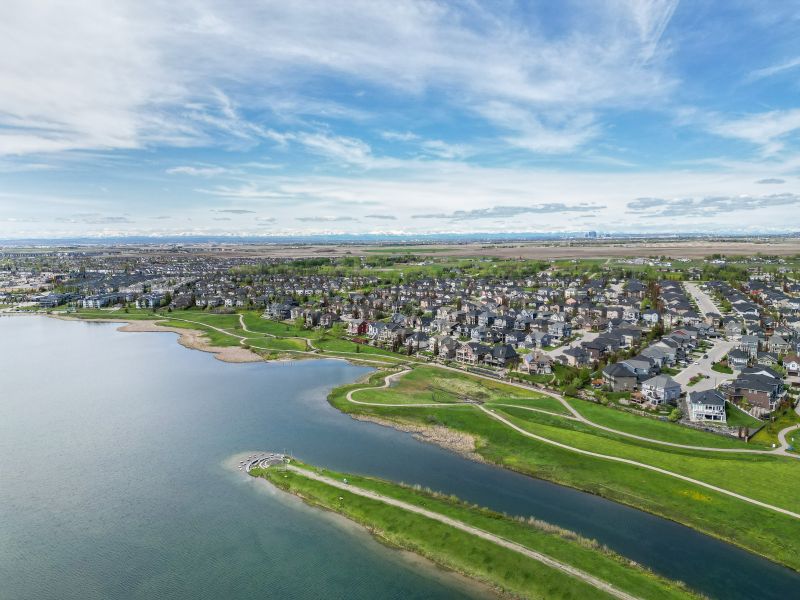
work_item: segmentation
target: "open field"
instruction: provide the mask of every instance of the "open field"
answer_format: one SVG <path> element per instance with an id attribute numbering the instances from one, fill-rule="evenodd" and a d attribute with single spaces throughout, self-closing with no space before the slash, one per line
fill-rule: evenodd
<path id="1" fill-rule="evenodd" d="M 213 257 L 223 251 L 227 257 L 244 259 L 265 258 L 309 258 L 355 256 L 374 256 L 409 253 L 445 257 L 482 257 L 541 259 L 564 259 L 613 258 L 637 256 L 662 256 L 694 259 L 706 257 L 712 254 L 743 255 L 761 254 L 783 256 L 800 255 L 800 238 L 793 237 L 709 238 L 666 239 L 662 238 L 618 239 L 583 239 L 528 241 L 443 243 L 439 242 L 402 244 L 397 242 L 382 244 L 352 243 L 319 243 L 275 244 L 267 242 L 239 243 L 226 243 L 218 242 L 193 245 L 193 255 Z M 146 248 L 131 244 L 114 250 L 114 257 L 136 257 Z M 101 247 L 97 257 L 104 257 Z M 153 246 L 146 246 L 150 252 Z M 48 251 L 59 249 L 55 246 Z"/>
<path id="2" fill-rule="evenodd" d="M 472 437 L 477 443 L 476 453 L 490 462 L 597 494 L 671 519 L 732 542 L 795 568 L 800 568 L 800 519 L 763 508 L 711 489 L 639 467 L 590 456 L 526 437 L 484 414 L 478 406 L 465 404 L 454 407 L 389 407 L 356 405 L 346 400 L 347 392 L 364 387 L 360 384 L 339 388 L 330 394 L 330 402 L 343 411 L 406 423 L 447 427 Z M 496 406 L 506 386 L 460 374 L 452 374 L 463 379 L 462 390 L 479 388 L 487 407 L 525 430 L 557 443 L 581 450 L 632 460 L 700 480 L 791 511 L 800 511 L 800 501 L 794 490 L 800 485 L 800 465 L 786 457 L 725 451 L 727 440 L 714 435 L 611 410 L 600 406 L 576 402 L 573 407 L 605 425 L 672 443 L 690 443 L 723 450 L 716 452 L 676 448 L 634 439 L 596 428 L 576 420 L 529 410 Z M 353 393 L 357 398 L 381 401 L 381 395 L 407 394 L 406 401 L 430 402 L 431 392 L 424 384 L 426 367 L 415 369 L 424 372 L 405 387 L 402 378 L 390 389 Z M 756 449 L 732 439 L 733 448 Z M 518 390 L 507 390 L 508 397 L 519 396 Z M 371 383 L 378 383 L 381 378 L 373 377 Z"/>
<path id="3" fill-rule="evenodd" d="M 341 514 L 365 526 L 380 540 L 418 553 L 441 565 L 472 577 L 514 596 L 558 598 L 608 598 L 612 597 L 671 598 L 687 598 L 695 596 L 676 584 L 635 566 L 593 542 L 538 521 L 524 521 L 504 516 L 485 509 L 469 506 L 456 499 L 375 479 L 311 468 L 302 464 L 286 470 L 276 467 L 253 470 L 251 474 L 265 478 L 282 489 L 301 496 L 304 501 Z M 523 554 L 526 550 L 549 563 Z M 598 586 L 609 586 L 617 593 L 610 593 Z M 346 486 L 332 484 L 346 479 Z"/>

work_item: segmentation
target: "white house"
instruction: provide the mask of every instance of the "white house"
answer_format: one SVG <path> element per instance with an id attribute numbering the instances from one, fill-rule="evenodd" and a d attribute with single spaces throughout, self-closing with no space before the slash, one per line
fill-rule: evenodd
<path id="1" fill-rule="evenodd" d="M 658 375 L 642 382 L 641 386 L 641 390 L 644 397 L 654 404 L 666 404 L 676 402 L 680 396 L 681 392 L 681 386 L 670 377 L 666 375 Z"/>
<path id="2" fill-rule="evenodd" d="M 705 422 L 726 423 L 725 398 L 723 394 L 717 390 L 713 389 L 699 392 L 693 392 L 688 395 L 687 404 L 690 422 Z"/>

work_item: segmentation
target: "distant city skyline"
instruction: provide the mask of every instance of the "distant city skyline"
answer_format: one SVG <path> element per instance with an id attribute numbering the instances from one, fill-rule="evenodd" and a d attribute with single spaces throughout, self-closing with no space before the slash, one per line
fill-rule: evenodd
<path id="1" fill-rule="evenodd" d="M 791 232 L 800 229 L 800 101 L 800 11 L 795 3 L 633 1 L 585 2 L 282 2 L 146 1 L 135 2 L 8 0 L 0 10 L 0 239 L 147 236 L 292 236 L 330 234 L 397 234 L 602 231 L 652 233 L 677 232 Z"/>

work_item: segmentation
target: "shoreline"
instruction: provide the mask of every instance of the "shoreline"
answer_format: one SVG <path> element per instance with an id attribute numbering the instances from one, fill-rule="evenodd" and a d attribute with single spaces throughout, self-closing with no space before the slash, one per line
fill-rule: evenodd
<path id="1" fill-rule="evenodd" d="M 446 567 L 416 552 L 393 544 L 368 527 L 322 504 L 312 502 L 307 498 L 284 489 L 268 479 L 240 472 L 236 468 L 237 461 L 256 452 L 241 452 L 233 455 L 224 461 L 223 466 L 230 469 L 232 473 L 239 475 L 249 483 L 255 483 L 256 487 L 269 492 L 270 496 L 295 509 L 306 510 L 315 517 L 325 519 L 349 536 L 366 536 L 372 541 L 376 542 L 386 553 L 388 560 L 400 562 L 416 571 L 423 572 L 437 582 L 471 594 L 499 600 L 511 597 L 485 582 L 473 578 L 460 572 Z"/>
<path id="2" fill-rule="evenodd" d="M 555 477 L 532 473 L 519 468 L 485 458 L 477 452 L 476 438 L 442 426 L 426 426 L 419 424 L 407 423 L 386 418 L 343 411 L 331 401 L 331 394 L 338 388 L 334 388 L 328 395 L 328 403 L 339 412 L 347 414 L 353 419 L 373 423 L 411 434 L 419 441 L 436 445 L 467 459 L 486 464 L 518 474 L 591 495 L 643 512 L 687 528 L 757 556 L 795 572 L 800 572 L 787 564 L 730 538 L 725 537 L 714 531 L 689 525 L 672 517 L 652 511 L 638 503 L 618 500 L 595 490 L 590 490 Z M 199 330 L 176 328 L 158 325 L 155 320 L 132 320 L 109 318 L 86 319 L 61 315 L 45 314 L 44 316 L 61 320 L 110 323 L 123 323 L 117 331 L 132 332 L 178 333 L 178 343 L 189 349 L 194 349 L 213 354 L 219 360 L 230 363 L 273 362 L 245 348 L 239 347 L 215 347 L 202 340 L 203 332 Z M 319 359 L 335 359 L 357 364 L 348 358 L 320 355 Z M 280 360 L 291 361 L 298 360 L 298 357 L 288 356 Z M 358 378 L 353 384 L 370 377 L 370 373 Z M 377 371 L 384 371 L 387 369 L 368 365 Z M 437 427 L 443 431 L 436 432 Z"/>
<path id="3" fill-rule="evenodd" d="M 477 452 L 478 438 L 462 432 L 439 425 L 424 425 L 401 421 L 369 415 L 348 413 L 354 420 L 373 423 L 399 431 L 409 433 L 418 441 L 435 445 L 452 452 L 466 459 L 485 464 L 495 464 L 487 460 Z"/>
<path id="4" fill-rule="evenodd" d="M 173 333 L 178 334 L 178 343 L 188 349 L 200 351 L 213 354 L 215 358 L 223 362 L 232 363 L 242 363 L 267 362 L 263 357 L 248 349 L 240 346 L 223 347 L 211 345 L 205 338 L 204 333 L 200 330 L 159 325 L 157 320 L 132 320 L 109 318 L 86 319 L 68 316 L 47 314 L 47 317 L 66 321 L 83 322 L 114 323 L 121 324 L 116 331 L 138 333 Z"/>
<path id="5" fill-rule="evenodd" d="M 269 487 L 292 497 L 306 506 L 345 521 L 348 528 L 354 526 L 367 532 L 382 545 L 402 553 L 411 553 L 425 564 L 431 564 L 434 569 L 464 579 L 472 587 L 499 598 L 516 598 L 527 597 L 530 590 L 524 591 L 495 578 L 492 568 L 485 574 L 448 559 L 447 549 L 437 553 L 416 544 L 412 538 L 404 540 L 392 535 L 392 529 L 384 530 L 378 524 L 364 521 L 357 511 L 353 514 L 340 510 L 342 498 L 338 497 L 340 505 L 329 504 L 322 498 L 289 485 L 285 488 L 283 479 L 274 479 L 266 474 L 269 468 L 263 468 L 260 473 L 248 473 L 254 479 L 265 479 Z M 459 521 L 459 517 L 441 513 L 443 519 L 432 517 L 440 511 L 425 507 L 429 498 L 432 502 L 453 500 L 452 496 L 445 496 L 429 490 L 378 479 L 375 481 L 417 493 L 430 494 L 430 498 L 423 496 L 417 510 L 411 510 L 410 514 L 418 513 L 435 521 L 456 521 L 455 527 L 474 535 L 479 539 L 490 539 L 502 550 L 512 546 L 521 547 L 530 554 L 533 559 L 568 576 L 571 581 L 589 583 L 601 591 L 611 591 L 611 595 L 627 598 L 639 598 L 623 588 L 611 589 L 616 585 L 602 575 L 595 575 L 593 570 L 576 565 L 563 557 L 553 559 L 553 554 L 525 544 L 492 529 L 484 529 L 468 520 Z M 502 519 L 515 523 L 527 523 L 539 531 L 556 537 L 568 544 L 575 544 L 593 556 L 612 561 L 624 570 L 632 568 L 651 583 L 667 586 L 669 596 L 705 598 L 679 581 L 668 579 L 649 568 L 618 554 L 593 540 L 585 538 L 571 531 L 534 519 L 525 520 L 499 513 L 455 499 L 456 506 L 465 510 L 475 510 L 485 517 Z M 354 481 L 344 480 L 344 485 L 325 478 L 338 478 L 344 475 L 316 469 L 316 475 L 307 474 L 311 480 L 368 498 L 386 493 L 367 487 L 360 486 Z M 289 471 L 300 473 L 313 467 L 306 465 L 300 468 L 293 466 L 288 467 Z M 399 499 L 397 506 L 401 504 L 411 502 L 407 499 Z M 392 506 L 384 494 L 382 501 Z"/>

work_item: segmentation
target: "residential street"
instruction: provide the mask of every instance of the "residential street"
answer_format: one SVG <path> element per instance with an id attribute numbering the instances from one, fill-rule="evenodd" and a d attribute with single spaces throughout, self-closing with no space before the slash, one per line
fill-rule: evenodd
<path id="1" fill-rule="evenodd" d="M 707 352 L 708 358 L 697 358 L 698 365 L 691 364 L 672 379 L 684 387 L 687 392 L 702 391 L 715 388 L 722 382 L 735 379 L 737 371 L 732 374 L 719 373 L 711 369 L 712 365 L 720 360 L 731 350 L 737 346 L 735 342 L 719 339 L 714 342 L 714 347 Z M 705 314 L 710 312 L 721 313 L 709 294 L 700 289 L 698 284 L 691 282 L 684 282 L 687 293 L 691 295 L 697 303 L 701 313 Z M 705 379 L 692 386 L 688 386 L 688 382 L 695 376 L 701 373 L 710 377 Z"/>
<path id="2" fill-rule="evenodd" d="M 711 298 L 707 293 L 700 289 L 699 284 L 692 282 L 684 282 L 685 289 L 694 299 L 697 303 L 700 310 L 703 316 L 710 312 L 720 313 L 720 311 Z"/>
<path id="3" fill-rule="evenodd" d="M 712 364 L 722 359 L 729 351 L 735 347 L 735 343 L 730 341 L 720 340 L 715 341 L 714 347 L 707 351 L 708 359 L 700 357 L 696 361 L 697 365 L 691 364 L 677 375 L 672 378 L 677 382 L 682 385 L 687 392 L 702 391 L 714 388 L 724 381 L 734 379 L 736 371 L 732 374 L 727 374 L 716 372 L 711 369 Z M 692 386 L 688 386 L 688 382 L 699 373 L 710 376 L 710 379 L 704 379 Z"/>
<path id="4" fill-rule="evenodd" d="M 597 338 L 600 334 L 599 332 L 585 331 L 581 330 L 577 339 L 566 345 L 560 346 L 552 350 L 542 350 L 541 352 L 546 355 L 555 360 L 558 357 L 562 355 L 565 350 L 576 347 L 580 347 L 581 342 L 590 342 Z"/>

